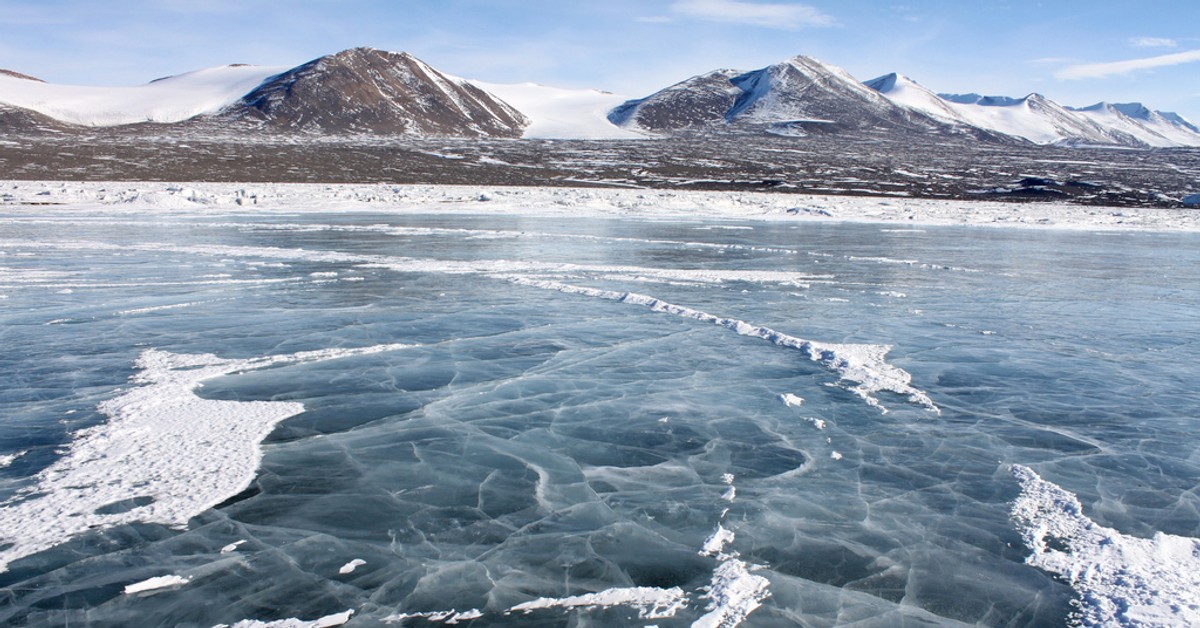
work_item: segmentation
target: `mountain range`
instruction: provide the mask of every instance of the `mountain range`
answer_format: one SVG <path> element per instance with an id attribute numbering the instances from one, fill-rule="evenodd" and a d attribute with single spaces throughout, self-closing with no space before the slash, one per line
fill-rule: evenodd
<path id="1" fill-rule="evenodd" d="M 802 55 L 750 72 L 722 69 L 692 77 L 639 99 L 629 99 L 596 90 L 567 90 L 531 84 L 503 85 L 470 81 L 440 72 L 409 54 L 357 48 L 319 58 L 294 68 L 230 65 L 163 78 L 139 87 L 87 87 L 50 84 L 14 71 L 0 70 L 0 133 L 39 131 L 61 133 L 96 127 L 146 126 L 254 133 L 341 136 L 609 139 L 735 134 L 763 134 L 803 137 L 815 134 L 883 135 L 930 139 L 954 137 L 997 143 L 1144 148 L 1200 146 L 1200 128 L 1176 113 L 1153 111 L 1139 103 L 1101 103 L 1081 108 L 1065 107 L 1037 93 L 1020 98 L 937 93 L 898 73 L 861 82 L 842 69 Z"/>

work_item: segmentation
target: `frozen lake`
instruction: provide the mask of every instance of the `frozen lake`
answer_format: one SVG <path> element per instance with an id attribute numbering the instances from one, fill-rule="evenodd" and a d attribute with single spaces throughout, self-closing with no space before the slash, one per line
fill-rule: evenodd
<path id="1" fill-rule="evenodd" d="M 1062 625 L 1071 614 L 1099 625 L 1200 622 L 1200 456 L 1200 366 L 1200 235 L 737 221 L 633 220 L 363 212 L 153 212 L 84 216 L 51 208 L 5 208 L 0 220 L 0 508 L 0 623 L 15 625 L 213 625 L 295 618 L 333 624 L 600 626 Z"/>

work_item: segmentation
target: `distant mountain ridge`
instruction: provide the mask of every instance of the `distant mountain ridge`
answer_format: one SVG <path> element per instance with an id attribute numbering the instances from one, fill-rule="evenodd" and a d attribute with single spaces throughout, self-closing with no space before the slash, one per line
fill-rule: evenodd
<path id="1" fill-rule="evenodd" d="M 565 90 L 532 85 L 498 85 L 452 78 L 407 53 L 356 47 L 291 68 L 230 65 L 172 76 L 133 88 L 82 87 L 50 84 L 17 72 L 0 69 L 0 134 L 7 130 L 70 132 L 72 128 L 135 125 L 202 125 L 204 129 L 325 136 L 366 135 L 408 137 L 617 139 L 757 132 L 800 137 L 811 134 L 889 135 L 915 142 L 951 136 L 991 142 L 1144 148 L 1200 146 L 1200 128 L 1176 113 L 1153 111 L 1139 103 L 1102 103 L 1080 108 L 1065 107 L 1037 93 L 1020 98 L 974 94 L 939 94 L 896 72 L 862 83 L 841 68 L 801 55 L 751 72 L 723 68 L 695 76 L 632 101 L 592 90 Z M 499 91 L 522 103 L 520 109 L 496 95 Z"/>
<path id="2" fill-rule="evenodd" d="M 753 129 L 787 135 L 842 131 L 971 136 L 984 141 L 1027 142 L 1065 146 L 1115 146 L 1136 148 L 1200 146 L 1200 135 L 1195 126 L 1177 114 L 1151 111 L 1138 103 L 1109 107 L 1103 115 L 1063 106 L 1037 93 L 1021 98 L 972 94 L 937 94 L 903 75 L 892 73 L 862 83 L 838 67 L 808 57 L 800 56 L 756 71 L 717 70 L 687 79 L 643 98 L 631 100 L 613 110 L 608 119 L 622 127 L 654 135 L 688 134 Z"/>

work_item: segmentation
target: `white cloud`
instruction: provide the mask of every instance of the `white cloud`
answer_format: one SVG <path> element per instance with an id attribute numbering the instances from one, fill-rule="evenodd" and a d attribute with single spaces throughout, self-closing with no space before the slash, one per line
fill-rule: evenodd
<path id="1" fill-rule="evenodd" d="M 1179 43 L 1175 39 L 1155 37 L 1136 37 L 1129 40 L 1130 45 L 1141 48 L 1153 48 L 1157 47 L 1172 48 L 1177 47 Z"/>
<path id="2" fill-rule="evenodd" d="M 1141 70 L 1196 62 L 1200 62 L 1200 50 L 1189 51 L 1145 58 L 1114 62 L 1073 65 L 1059 71 L 1054 75 L 1060 79 L 1072 79 L 1101 78 L 1114 75 L 1122 75 Z"/>
<path id="3" fill-rule="evenodd" d="M 824 27 L 833 26 L 836 22 L 833 17 L 811 6 L 793 3 L 755 3 L 736 0 L 678 0 L 671 5 L 671 11 L 680 15 L 709 21 L 744 24 L 771 28 L 788 29 L 796 29 L 804 27 Z"/>

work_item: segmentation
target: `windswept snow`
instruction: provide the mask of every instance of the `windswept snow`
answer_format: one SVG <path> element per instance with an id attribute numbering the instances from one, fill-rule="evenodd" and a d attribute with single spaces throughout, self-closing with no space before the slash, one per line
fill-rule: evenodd
<path id="1" fill-rule="evenodd" d="M 609 112 L 626 101 L 625 97 L 606 92 L 587 89 L 569 89 L 546 86 L 533 83 L 501 84 L 472 80 L 471 84 L 496 96 L 518 110 L 531 120 L 522 137 L 529 139 L 639 139 L 647 136 L 614 125 L 606 118 Z"/>
<path id="2" fill-rule="evenodd" d="M 60 121 L 80 125 L 100 127 L 148 122 L 167 123 L 182 121 L 202 114 L 213 113 L 236 101 L 270 77 L 289 69 L 285 66 L 228 65 L 200 70 L 156 80 L 141 86 L 125 87 L 78 86 L 47 83 L 0 74 L 0 104 L 7 104 L 35 111 Z"/>

